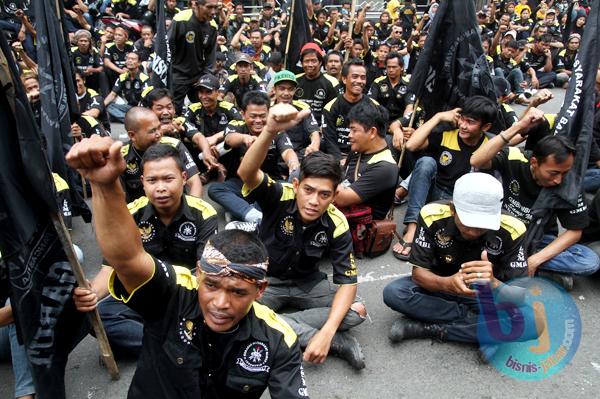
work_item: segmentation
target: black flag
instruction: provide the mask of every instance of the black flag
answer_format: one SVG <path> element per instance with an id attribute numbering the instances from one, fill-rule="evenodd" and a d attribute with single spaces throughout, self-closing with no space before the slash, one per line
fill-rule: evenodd
<path id="1" fill-rule="evenodd" d="M 300 59 L 300 50 L 305 44 L 312 41 L 310 30 L 306 4 L 305 0 L 292 0 L 291 11 L 288 24 L 284 29 L 281 36 L 280 52 L 284 55 L 284 68 L 297 73 L 300 69 L 297 65 Z M 288 44 L 288 35 L 290 35 L 289 40 Z"/>
<path id="2" fill-rule="evenodd" d="M 423 50 L 418 59 L 410 80 L 409 91 L 415 94 L 425 108 L 428 119 L 438 112 L 451 107 L 461 106 L 465 98 L 474 95 L 483 95 L 496 101 L 493 83 L 487 61 L 484 55 L 475 14 L 474 2 L 470 0 L 442 0 L 432 24 Z"/>
<path id="3" fill-rule="evenodd" d="M 553 217 L 552 209 L 563 209 L 586 205 L 578 203 L 582 189 L 583 177 L 588 165 L 593 129 L 595 101 L 595 81 L 600 59 L 600 44 L 598 27 L 600 23 L 600 2 L 595 2 L 589 15 L 583 37 L 582 44 L 574 62 L 571 76 L 563 105 L 556 119 L 554 134 L 567 137 L 576 147 L 576 155 L 574 163 L 571 169 L 565 176 L 559 186 L 551 188 L 543 188 L 532 209 L 535 223 L 531 224 L 533 228 L 528 228 L 528 241 L 533 245 L 540 238 L 547 220 Z"/>
<path id="4" fill-rule="evenodd" d="M 0 155 L 2 162 L 0 174 L 0 250 L 2 257 L 0 276 L 8 276 L 10 283 L 10 297 L 19 336 L 26 346 L 31 365 L 38 398 L 64 398 L 64 372 L 68 354 L 81 336 L 83 323 L 83 314 L 76 311 L 72 301 L 72 293 L 75 283 L 75 279 L 49 215 L 59 213 L 53 180 L 39 130 L 17 72 L 10 48 L 4 36 L 0 34 L 0 80 L 0 134 L 1 138 Z"/>
<path id="5" fill-rule="evenodd" d="M 572 2 L 568 8 L 567 12 L 566 13 L 567 17 L 564 28 L 562 34 L 562 42 L 567 45 L 569 38 L 570 34 L 571 34 L 574 22 L 572 19 L 573 10 L 576 2 Z"/>
<path id="6" fill-rule="evenodd" d="M 170 88 L 170 74 L 171 52 L 168 39 L 165 21 L 165 17 L 164 0 L 157 0 L 156 5 L 157 14 L 156 19 L 155 53 L 152 59 L 151 69 L 152 71 L 152 86 L 155 88 Z"/>

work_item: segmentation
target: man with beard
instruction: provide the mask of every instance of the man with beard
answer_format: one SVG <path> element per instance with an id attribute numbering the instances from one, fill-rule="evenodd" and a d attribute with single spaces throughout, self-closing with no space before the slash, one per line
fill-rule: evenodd
<path id="1" fill-rule="evenodd" d="M 333 77 L 327 74 L 322 74 L 321 69 L 323 57 L 323 50 L 315 43 L 307 43 L 301 48 L 300 59 L 304 73 L 297 75 L 298 89 L 295 94 L 295 99 L 302 100 L 310 106 L 317 121 L 321 120 L 324 105 L 335 98 L 338 93 L 338 88 L 339 82 Z"/>
<path id="2" fill-rule="evenodd" d="M 341 71 L 343 62 L 343 58 L 339 51 L 334 50 L 330 50 L 324 58 L 325 68 L 328 75 L 333 77 L 340 82 L 341 79 Z"/>
<path id="3" fill-rule="evenodd" d="M 241 190 L 243 183 L 237 176 L 237 170 L 244 155 L 257 139 L 263 129 L 268 117 L 270 101 L 265 93 L 255 91 L 245 94 L 242 110 L 243 121 L 231 121 L 225 129 L 225 142 L 226 148 L 231 148 L 231 154 L 226 165 L 228 178 L 225 182 L 212 184 L 208 191 L 210 198 L 222 206 L 237 220 L 254 223 L 259 223 L 263 214 L 244 199 Z M 291 141 L 286 132 L 280 132 L 272 141 L 266 158 L 259 168 L 274 179 L 280 180 L 292 175 L 299 167 L 298 157 L 293 149 Z"/>
<path id="4" fill-rule="evenodd" d="M 378 106 L 376 101 L 363 94 L 366 83 L 366 69 L 362 60 L 358 59 L 351 59 L 343 66 L 342 73 L 342 82 L 345 87 L 344 93 L 339 95 L 324 106 L 322 125 L 324 140 L 324 151 L 332 155 L 335 159 L 343 161 L 350 150 L 350 145 L 348 137 L 350 121 L 346 118 L 353 106 L 363 101 L 371 102 Z"/>

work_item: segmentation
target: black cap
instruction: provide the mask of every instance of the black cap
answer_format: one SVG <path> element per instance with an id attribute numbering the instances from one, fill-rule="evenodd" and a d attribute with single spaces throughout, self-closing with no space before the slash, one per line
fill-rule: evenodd
<path id="1" fill-rule="evenodd" d="M 273 5 L 270 3 L 264 3 L 263 8 L 273 8 Z"/>
<path id="2" fill-rule="evenodd" d="M 218 78 L 211 74 L 206 74 L 201 77 L 194 86 L 197 88 L 206 88 L 210 90 L 217 90 L 220 88 L 220 84 Z"/>
<path id="3" fill-rule="evenodd" d="M 505 79 L 501 77 L 494 77 L 493 80 L 494 85 L 495 89 L 495 93 L 497 97 L 506 96 L 511 93 L 510 92 L 510 83 Z"/>

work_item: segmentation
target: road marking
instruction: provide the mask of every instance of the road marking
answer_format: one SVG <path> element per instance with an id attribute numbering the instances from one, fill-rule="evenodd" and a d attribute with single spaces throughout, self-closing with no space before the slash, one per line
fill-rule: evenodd
<path id="1" fill-rule="evenodd" d="M 596 371 L 600 372 L 600 364 L 593 362 L 591 362 L 591 364 Z"/>
<path id="2" fill-rule="evenodd" d="M 358 284 L 362 283 L 371 282 L 381 281 L 398 278 L 408 276 L 412 275 L 411 274 L 410 272 L 406 273 L 402 273 L 390 274 L 378 276 L 373 276 L 373 272 L 366 273 L 368 274 L 358 276 Z"/>

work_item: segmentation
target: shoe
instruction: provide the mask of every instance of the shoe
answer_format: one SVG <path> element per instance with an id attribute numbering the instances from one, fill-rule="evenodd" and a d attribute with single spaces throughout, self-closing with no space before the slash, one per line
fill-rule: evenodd
<path id="1" fill-rule="evenodd" d="M 540 270 L 537 274 L 538 277 L 544 278 L 552 281 L 556 283 L 563 288 L 567 293 L 573 289 L 573 278 L 571 274 L 566 274 L 550 271 L 544 270 Z"/>
<path id="2" fill-rule="evenodd" d="M 515 103 L 522 105 L 528 105 L 530 102 L 530 100 L 526 97 L 524 93 L 522 93 L 515 99 Z"/>
<path id="3" fill-rule="evenodd" d="M 393 344 L 408 339 L 431 338 L 437 339 L 444 342 L 447 334 L 446 327 L 439 324 L 428 324 L 405 318 L 403 318 L 394 322 L 391 328 L 388 337 Z"/>
<path id="4" fill-rule="evenodd" d="M 359 343 L 355 337 L 351 335 L 347 330 L 343 332 L 338 332 L 335 334 L 331 343 L 331 353 L 336 356 L 348 362 L 354 369 L 359 370 L 365 368 L 365 361 L 363 353 Z"/>
<path id="5" fill-rule="evenodd" d="M 225 226 L 225 230 L 240 230 L 252 233 L 256 233 L 258 230 L 258 223 L 251 222 L 233 221 L 231 222 L 230 222 Z"/>

